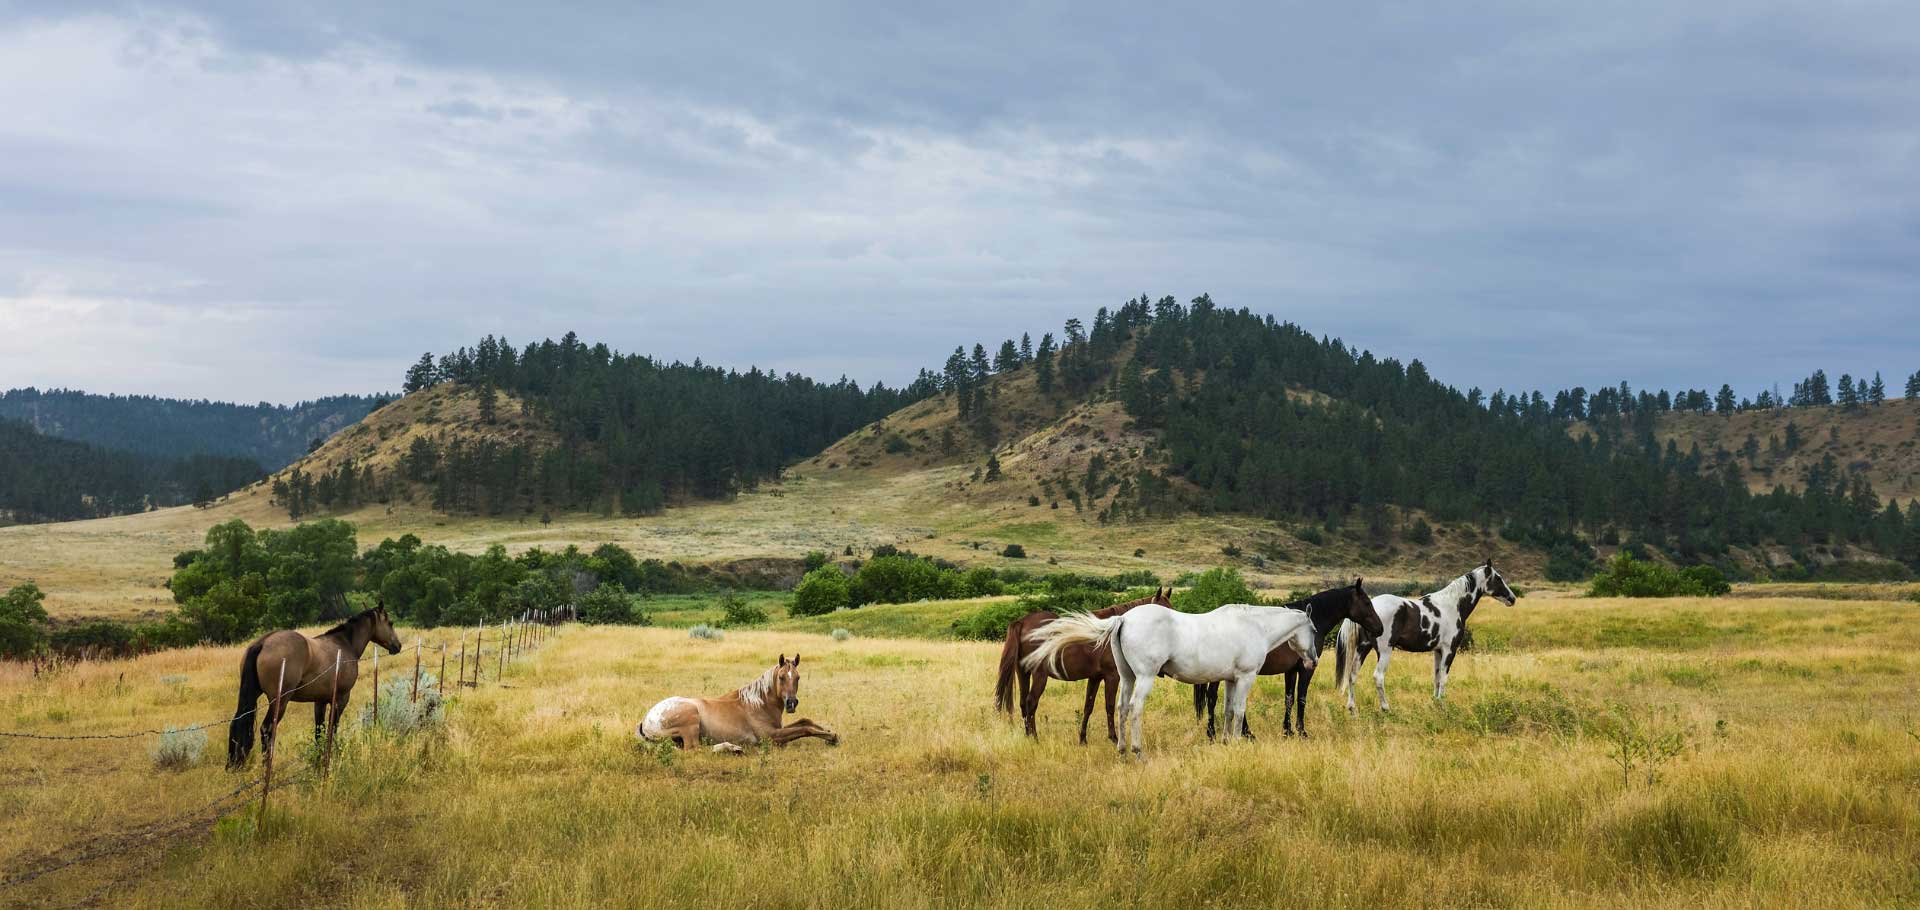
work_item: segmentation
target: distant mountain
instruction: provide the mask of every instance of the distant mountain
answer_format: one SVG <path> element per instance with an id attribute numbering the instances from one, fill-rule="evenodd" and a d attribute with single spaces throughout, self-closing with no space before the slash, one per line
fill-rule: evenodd
<path id="1" fill-rule="evenodd" d="M 113 450 L 44 435 L 21 421 L 0 419 L 0 522 L 19 523 L 81 519 L 143 511 L 148 508 L 207 501 L 261 478 L 264 473 L 256 461 L 230 456 L 196 456 L 174 459 Z"/>
<path id="2" fill-rule="evenodd" d="M 93 444 L 108 449 L 175 459 L 201 455 L 235 456 L 255 461 L 268 470 L 278 470 L 304 455 L 314 440 L 322 440 L 357 422 L 389 398 L 382 396 L 339 395 L 293 405 L 258 404 L 254 405 L 140 396 L 100 395 L 75 390 L 23 388 L 0 393 L 0 417 L 22 421 L 46 435 Z"/>

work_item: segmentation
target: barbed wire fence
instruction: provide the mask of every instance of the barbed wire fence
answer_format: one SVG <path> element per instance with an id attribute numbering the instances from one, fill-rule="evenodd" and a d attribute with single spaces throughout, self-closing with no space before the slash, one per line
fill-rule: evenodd
<path id="1" fill-rule="evenodd" d="M 205 832 L 210 825 L 248 803 L 258 789 L 260 823 L 265 826 L 267 800 L 272 793 L 327 776 L 331 768 L 337 718 L 327 725 L 319 765 L 309 764 L 275 780 L 272 763 L 278 735 L 267 741 L 263 756 L 264 773 L 191 809 L 119 831 L 96 834 L 23 859 L 0 880 L 0 892 L 8 891 L 58 872 L 141 849 L 168 845 Z M 459 638 L 456 689 L 478 689 L 483 682 L 489 645 L 495 658 L 493 682 L 501 682 L 514 661 L 543 645 L 556 632 L 551 612 L 531 611 L 499 624 L 491 639 L 485 623 L 473 629 L 473 650 L 467 650 L 468 629 L 462 629 Z M 110 733 L 44 734 L 25 731 L 0 731 L 0 739 L 51 742 L 134 740 L 224 726 L 259 713 L 260 704 L 219 718 L 185 726 Z M 335 664 L 289 688 L 282 679 L 278 696 L 267 700 L 266 710 L 281 709 L 294 692 L 332 672 L 337 700 L 338 676 L 345 663 L 337 656 Z M 380 701 L 380 649 L 376 646 L 370 655 L 351 662 L 372 665 L 371 719 L 366 725 L 378 728 Z M 424 638 L 415 638 L 409 702 L 418 703 L 426 648 Z M 435 649 L 441 671 L 434 677 L 435 694 L 445 701 L 446 669 L 453 644 L 442 641 Z M 97 892 L 80 903 L 93 903 L 102 892 Z"/>

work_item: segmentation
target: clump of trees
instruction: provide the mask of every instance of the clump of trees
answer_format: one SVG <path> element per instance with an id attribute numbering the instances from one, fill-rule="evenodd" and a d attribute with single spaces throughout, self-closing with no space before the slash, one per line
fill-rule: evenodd
<path id="1" fill-rule="evenodd" d="M 26 422 L 0 418 L 0 517 L 22 522 L 77 520 L 146 511 L 153 508 L 206 502 L 263 477 L 259 464 L 243 457 L 200 455 L 178 458 L 139 454 L 43 435 Z"/>
<path id="2" fill-rule="evenodd" d="M 1725 595 L 1731 591 L 1731 586 L 1717 568 L 1707 565 L 1695 565 L 1680 569 L 1656 562 L 1635 559 L 1623 551 L 1608 562 L 1605 569 L 1595 576 L 1589 589 L 1589 597 L 1708 597 Z"/>
<path id="3" fill-rule="evenodd" d="M 29 581 L 13 587 L 0 599 L 0 657 L 11 659 L 23 659 L 39 653 L 47 643 L 49 618 L 43 606 L 44 594 L 35 583 Z"/>

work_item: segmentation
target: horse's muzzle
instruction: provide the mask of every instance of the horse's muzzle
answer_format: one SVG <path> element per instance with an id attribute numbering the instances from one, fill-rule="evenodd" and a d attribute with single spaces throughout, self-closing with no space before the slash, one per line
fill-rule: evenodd
<path id="1" fill-rule="evenodd" d="M 797 698 L 789 698 L 785 700 L 784 705 L 785 711 L 789 712 L 789 713 L 797 711 L 798 702 Z"/>

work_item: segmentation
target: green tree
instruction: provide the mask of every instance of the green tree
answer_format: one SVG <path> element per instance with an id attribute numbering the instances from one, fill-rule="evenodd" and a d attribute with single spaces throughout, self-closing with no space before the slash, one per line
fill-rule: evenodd
<path id="1" fill-rule="evenodd" d="M 1036 384 L 1041 394 L 1051 394 L 1055 376 L 1055 348 L 1052 333 L 1044 333 L 1036 351 L 1034 360 Z"/>
<path id="2" fill-rule="evenodd" d="M 43 606 L 44 594 L 33 581 L 28 581 L 11 588 L 0 600 L 0 657 L 19 659 L 38 653 L 47 642 L 50 619 Z"/>
<path id="3" fill-rule="evenodd" d="M 650 624 L 645 614 L 635 610 L 632 596 L 619 585 L 611 583 L 602 583 L 598 588 L 582 596 L 578 602 L 582 621 L 591 624 L 629 624 L 646 625 Z"/>
<path id="4" fill-rule="evenodd" d="M 1200 575 L 1191 586 L 1176 593 L 1173 598 L 1173 608 L 1186 613 L 1206 613 L 1226 604 L 1235 603 L 1256 604 L 1256 595 L 1238 571 L 1229 567 L 1216 567 Z"/>
<path id="5" fill-rule="evenodd" d="M 823 615 L 850 604 L 850 582 L 837 566 L 824 565 L 806 573 L 794 591 L 794 598 L 789 610 L 790 615 L 797 616 Z"/>
<path id="6" fill-rule="evenodd" d="M 403 393 L 411 394 L 430 387 L 436 383 L 436 367 L 432 353 L 428 352 L 413 366 L 408 369 L 403 386 Z"/>
<path id="7" fill-rule="evenodd" d="M 1880 405 L 1886 399 L 1886 386 L 1880 373 L 1877 370 L 1866 394 L 1867 401 L 1876 406 Z"/>
<path id="8" fill-rule="evenodd" d="M 984 482 L 996 482 L 1002 479 L 1001 465 L 997 458 L 997 455 L 990 453 L 985 466 Z"/>

